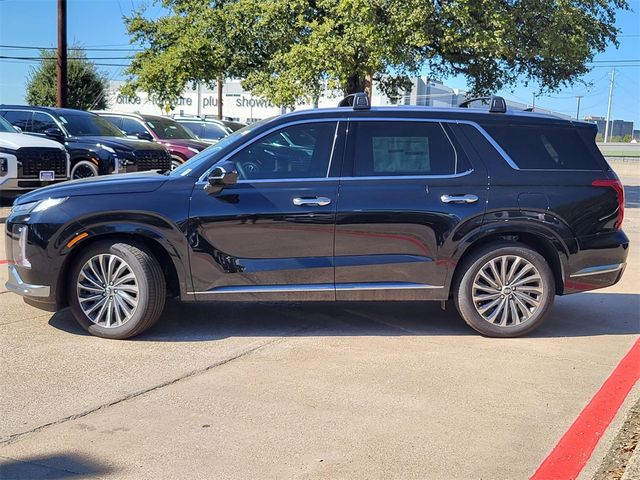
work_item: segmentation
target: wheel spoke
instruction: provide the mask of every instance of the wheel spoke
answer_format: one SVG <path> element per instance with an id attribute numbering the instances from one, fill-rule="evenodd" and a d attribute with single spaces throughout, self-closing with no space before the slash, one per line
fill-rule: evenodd
<path id="1" fill-rule="evenodd" d="M 122 325 L 131 319 L 136 310 L 138 303 L 139 288 L 137 278 L 125 260 L 113 254 L 105 253 L 96 255 L 88 260 L 81 269 L 78 276 L 76 289 L 79 306 L 88 319 L 104 328 L 114 328 Z"/>
<path id="2" fill-rule="evenodd" d="M 498 291 L 500 290 L 500 286 L 484 272 L 484 270 L 479 271 L 479 276 L 492 287 Z"/>

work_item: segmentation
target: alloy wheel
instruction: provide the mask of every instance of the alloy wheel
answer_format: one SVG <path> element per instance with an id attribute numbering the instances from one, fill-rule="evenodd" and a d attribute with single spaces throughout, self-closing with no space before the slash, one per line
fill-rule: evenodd
<path id="1" fill-rule="evenodd" d="M 137 279 L 130 266 L 120 257 L 110 254 L 99 254 L 89 259 L 84 265 L 80 271 L 77 282 L 77 293 L 79 304 L 83 312 L 89 320 L 97 325 L 107 328 L 113 328 L 121 326 L 131 319 L 138 305 L 139 299 L 139 288 Z"/>
<path id="2" fill-rule="evenodd" d="M 89 166 L 85 165 L 78 165 L 74 170 L 73 172 L 72 179 L 80 179 L 94 177 L 95 173 Z"/>
<path id="3" fill-rule="evenodd" d="M 509 327 L 519 325 L 531 318 L 540 307 L 545 294 L 541 274 L 533 264 L 524 258 L 516 255 L 504 255 L 490 260 L 479 270 L 474 279 L 472 289 L 472 298 L 475 309 L 484 320 L 494 325 L 502 327 Z"/>

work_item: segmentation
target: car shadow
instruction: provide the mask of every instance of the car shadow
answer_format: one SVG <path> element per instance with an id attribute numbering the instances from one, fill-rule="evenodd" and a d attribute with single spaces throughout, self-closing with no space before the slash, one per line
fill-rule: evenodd
<path id="1" fill-rule="evenodd" d="M 640 208 L 640 185 L 624 185 L 625 197 L 625 208 Z"/>
<path id="2" fill-rule="evenodd" d="M 11 458 L 0 456 L 0 479 L 14 480 L 41 479 L 89 478 L 112 473 L 113 469 L 93 459 L 83 455 L 64 453 L 26 457 L 19 460 Z"/>
<path id="3" fill-rule="evenodd" d="M 217 303 L 185 304 L 170 299 L 161 318 L 153 328 L 133 339 L 133 341 L 174 342 L 214 341 L 231 337 L 316 336 L 452 336 L 477 335 L 458 315 L 450 301 L 445 312 L 437 302 L 371 302 L 273 303 Z M 603 335 L 624 335 L 640 333 L 640 294 L 588 293 L 558 298 L 545 323 L 528 337 L 530 338 L 573 337 Z M 68 308 L 55 314 L 48 322 L 53 327 L 75 335 L 88 335 L 75 321 Z"/>

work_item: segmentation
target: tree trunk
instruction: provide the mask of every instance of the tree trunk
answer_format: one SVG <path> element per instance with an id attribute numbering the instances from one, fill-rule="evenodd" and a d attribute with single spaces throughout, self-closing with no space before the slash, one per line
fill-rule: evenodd
<path id="1" fill-rule="evenodd" d="M 346 84 L 345 94 L 348 95 L 356 93 L 363 92 L 367 93 L 370 101 L 372 96 L 373 83 L 372 74 L 365 74 L 364 76 L 354 75 L 348 78 L 347 85 Z"/>
<path id="2" fill-rule="evenodd" d="M 224 80 L 219 78 L 217 81 L 217 115 L 219 120 L 223 120 L 223 103 L 222 99 L 223 95 L 223 86 Z"/>

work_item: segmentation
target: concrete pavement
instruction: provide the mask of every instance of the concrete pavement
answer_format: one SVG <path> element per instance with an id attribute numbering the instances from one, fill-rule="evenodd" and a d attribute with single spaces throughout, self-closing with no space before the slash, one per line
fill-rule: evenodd
<path id="1" fill-rule="evenodd" d="M 66 310 L 53 315 L 25 306 L 17 296 L 0 292 L 0 478 L 65 478 L 77 473 L 92 478 L 351 478 L 516 479 L 529 477 L 606 379 L 640 333 L 639 254 L 634 246 L 622 284 L 597 292 L 558 298 L 546 324 L 529 337 L 503 340 L 479 337 L 451 309 L 443 313 L 437 304 L 386 303 L 330 304 L 217 304 L 186 306 L 173 301 L 155 329 L 131 341 L 109 341 L 85 335 Z M 636 246 L 640 240 L 640 210 L 628 207 L 624 227 Z M 592 473 L 607 452 L 606 439 L 616 435 L 608 431 L 582 475 Z M 612 426 L 613 431 L 640 394 L 636 385 Z"/>

